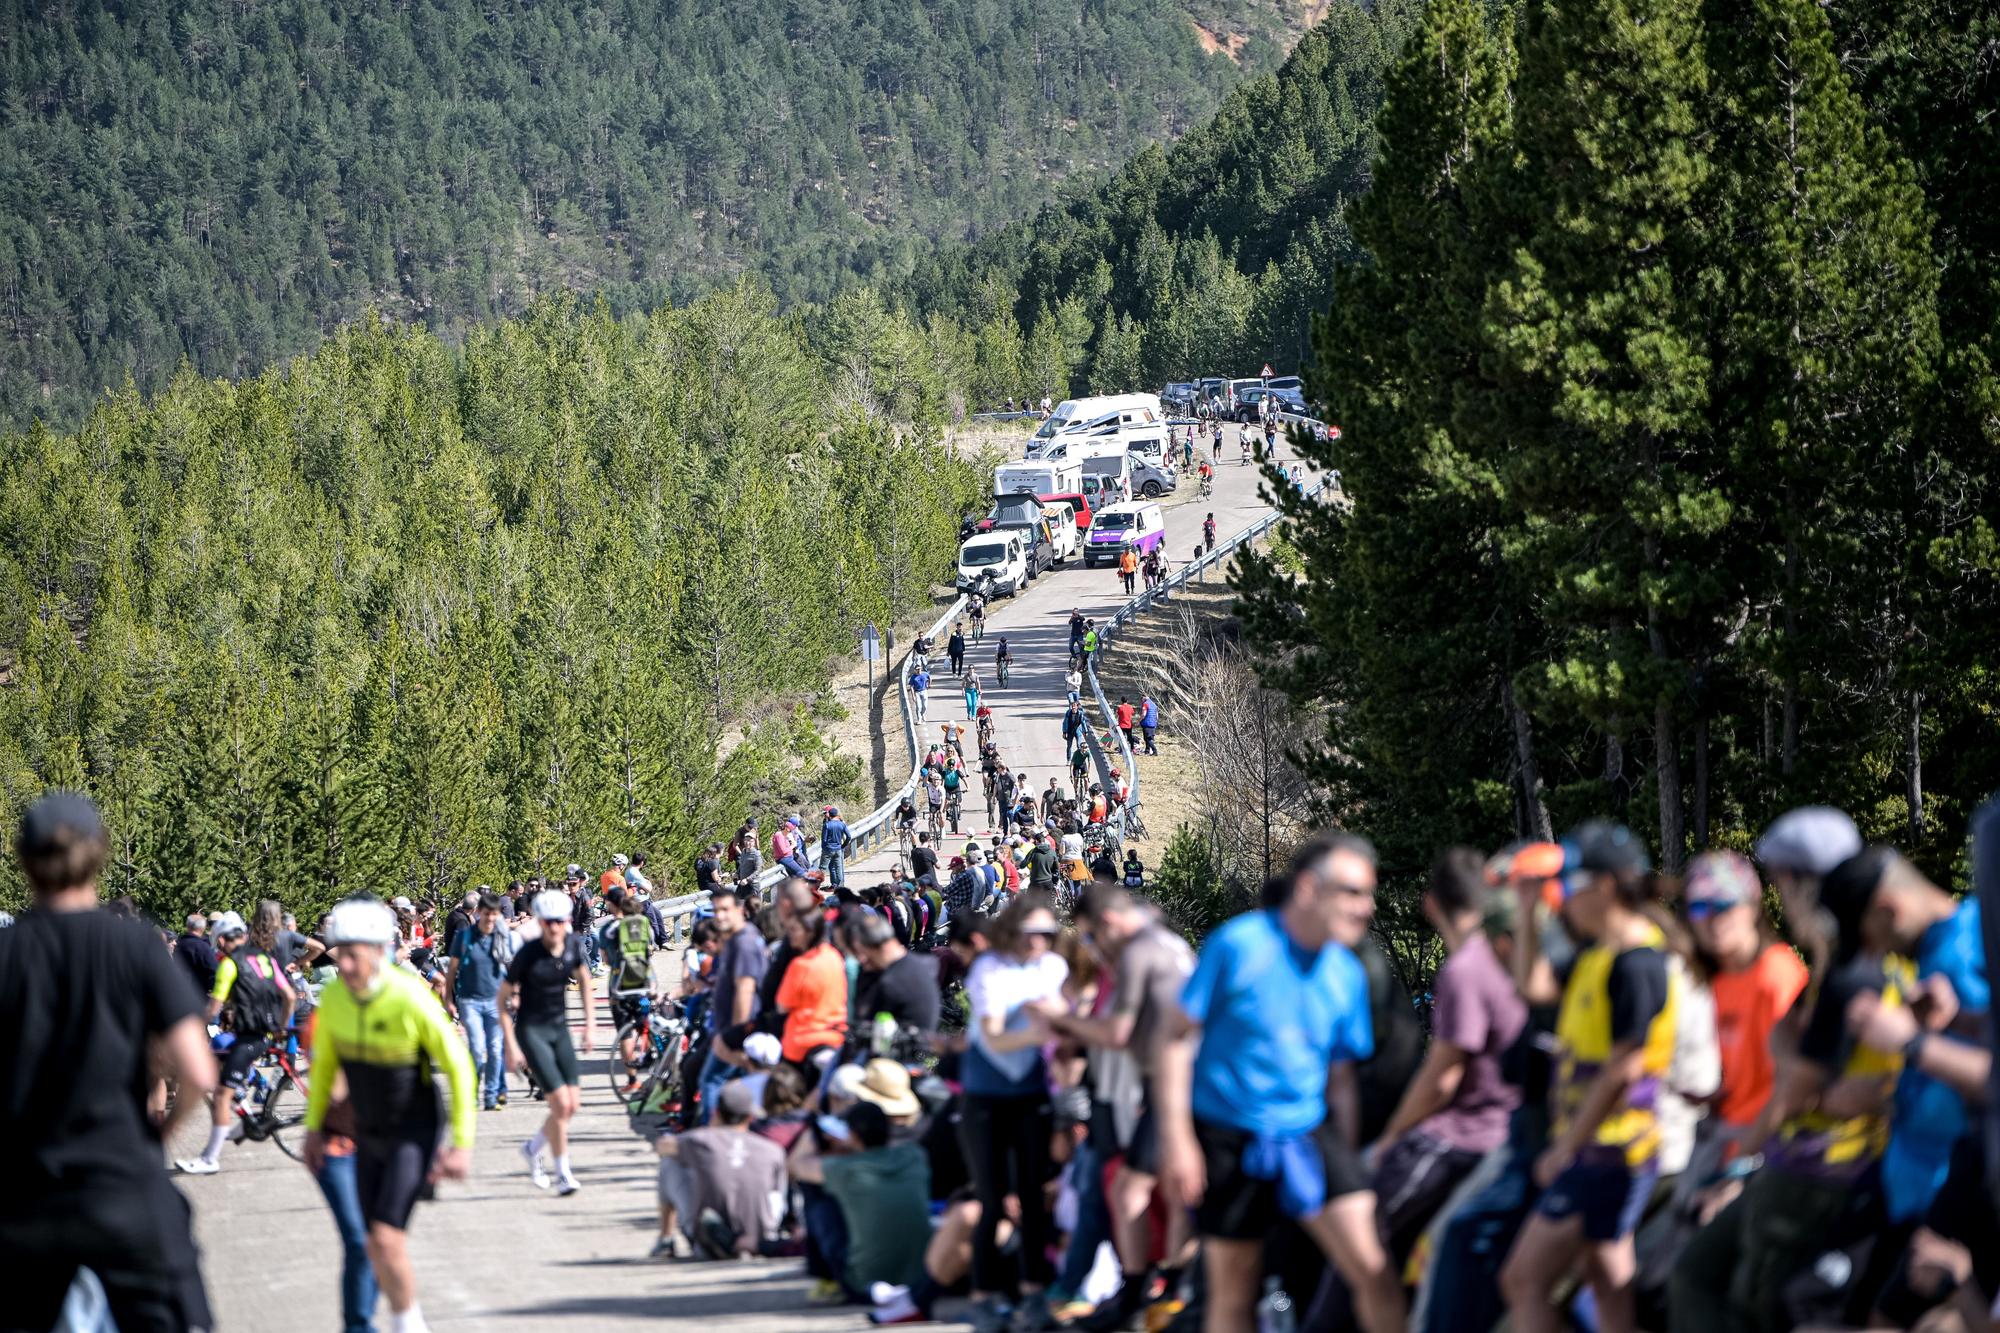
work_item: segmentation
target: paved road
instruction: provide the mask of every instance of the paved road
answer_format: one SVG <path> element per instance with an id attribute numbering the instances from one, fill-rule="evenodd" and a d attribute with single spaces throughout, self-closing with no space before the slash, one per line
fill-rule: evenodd
<path id="1" fill-rule="evenodd" d="M 1054 775 L 1068 788 L 1067 752 L 1060 735 L 1068 657 L 1067 624 L 1073 608 L 1103 623 L 1127 600 L 1117 570 L 1109 565 L 1086 570 L 1076 558 L 1065 568 L 1044 573 L 1020 595 L 999 601 L 988 613 L 985 642 L 967 650 L 995 716 L 995 730 L 1001 756 L 1017 775 L 1024 773 L 1038 795 Z M 1260 469 L 1238 463 L 1241 426 L 1227 429 L 1212 497 L 1204 501 L 1192 476 L 1163 501 L 1167 552 L 1174 568 L 1188 562 L 1200 540 L 1203 515 L 1214 513 L 1218 540 L 1226 540 L 1262 517 L 1269 507 L 1259 497 Z M 937 736 L 942 721 L 964 722 L 971 736 L 962 693 L 940 648 L 935 655 L 928 723 L 919 732 L 921 738 Z M 1014 658 L 1009 687 L 999 690 L 993 668 L 994 639 L 1005 634 Z M 961 830 L 987 833 L 983 790 L 970 793 Z M 857 864 L 859 873 L 886 872 L 895 859 L 895 845 Z M 1102 716 L 1086 693 L 1086 707 L 1095 726 L 1103 727 Z M 1296 456 L 1281 438 L 1278 456 L 1287 462 Z M 892 747 L 892 781 L 900 781 L 902 770 Z M 1163 728 L 1172 729 L 1174 718 L 1162 717 Z"/>

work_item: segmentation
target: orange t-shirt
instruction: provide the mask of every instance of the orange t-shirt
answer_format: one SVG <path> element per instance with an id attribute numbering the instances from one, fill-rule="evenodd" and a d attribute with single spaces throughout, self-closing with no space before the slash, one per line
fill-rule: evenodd
<path id="1" fill-rule="evenodd" d="M 821 944 L 796 958 L 787 969 L 776 996 L 777 1007 L 786 1014 L 781 1041 L 784 1059 L 801 1062 L 812 1048 L 842 1044 L 847 1030 L 848 989 L 846 967 L 842 955 L 830 944 Z"/>
<path id="2" fill-rule="evenodd" d="M 1135 554 L 1128 549 L 1120 556 L 1119 567 L 1121 572 L 1130 573 L 1136 571 L 1138 562 Z"/>
<path id="3" fill-rule="evenodd" d="M 1803 990 L 1808 978 L 1807 968 L 1787 945 L 1773 942 L 1750 967 L 1738 973 L 1717 975 L 1712 982 L 1723 1091 L 1715 1109 L 1725 1123 L 1734 1126 L 1748 1125 L 1764 1107 L 1774 1088 L 1775 1064 L 1770 1048 L 1770 1033 Z"/>

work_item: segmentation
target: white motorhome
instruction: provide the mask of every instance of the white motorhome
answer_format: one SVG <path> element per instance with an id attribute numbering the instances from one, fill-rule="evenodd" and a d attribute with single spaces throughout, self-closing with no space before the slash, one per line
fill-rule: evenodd
<path id="1" fill-rule="evenodd" d="M 1032 460 L 1041 457 L 1051 441 L 1061 435 L 1073 433 L 1114 433 L 1120 430 L 1165 421 L 1165 413 L 1158 394 L 1126 394 L 1067 400 L 1057 406 L 1029 440 L 1025 456 Z"/>
<path id="2" fill-rule="evenodd" d="M 1040 495 L 1075 493 L 1080 489 L 1081 469 L 1080 460 L 1061 458 L 1045 458 L 1037 462 L 1000 464 L 995 471 L 993 494 L 998 497 L 1021 492 Z"/>
<path id="3" fill-rule="evenodd" d="M 1073 465 L 1094 458 L 1121 455 L 1127 451 L 1126 438 L 1121 434 L 1096 435 L 1072 433 L 1059 436 L 1049 442 L 1040 458 L 1040 462 Z"/>

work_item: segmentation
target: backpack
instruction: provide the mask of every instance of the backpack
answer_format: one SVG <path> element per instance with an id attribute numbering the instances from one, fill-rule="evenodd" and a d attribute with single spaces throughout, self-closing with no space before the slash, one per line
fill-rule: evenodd
<path id="1" fill-rule="evenodd" d="M 621 918 L 617 924 L 615 937 L 618 943 L 620 972 L 618 978 L 618 989 L 635 990 L 646 988 L 650 982 L 650 959 L 653 943 L 653 930 L 651 922 L 644 915 L 629 915 Z"/>
<path id="2" fill-rule="evenodd" d="M 228 1001 L 233 1016 L 234 1030 L 241 1041 L 276 1033 L 285 1025 L 290 989 L 276 960 L 267 952 L 245 945 L 233 955 L 237 973 Z"/>
<path id="3" fill-rule="evenodd" d="M 961 786 L 960 771 L 956 768 L 949 768 L 943 776 L 943 785 L 948 792 L 956 792 Z"/>

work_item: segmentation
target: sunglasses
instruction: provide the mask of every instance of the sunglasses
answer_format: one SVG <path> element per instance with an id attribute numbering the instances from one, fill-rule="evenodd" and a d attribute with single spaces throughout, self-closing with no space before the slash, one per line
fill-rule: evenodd
<path id="1" fill-rule="evenodd" d="M 1702 899 L 1688 901 L 1685 905 L 1685 913 L 1690 921 L 1706 920 L 1717 916 L 1744 904 L 1742 899 Z"/>

